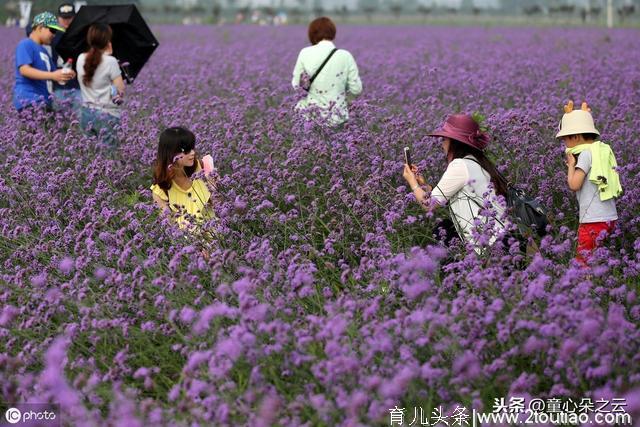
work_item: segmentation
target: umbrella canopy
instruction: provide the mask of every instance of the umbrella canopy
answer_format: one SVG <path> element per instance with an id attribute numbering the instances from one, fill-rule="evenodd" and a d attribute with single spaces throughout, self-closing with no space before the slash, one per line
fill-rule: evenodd
<path id="1" fill-rule="evenodd" d="M 76 63 L 78 55 L 89 50 L 86 38 L 89 27 L 95 23 L 109 24 L 113 31 L 112 45 L 113 49 L 113 56 L 117 58 L 121 64 L 128 63 L 128 67 L 123 67 L 123 76 L 130 84 L 158 46 L 158 42 L 139 12 L 135 5 L 115 5 L 111 6 L 82 6 L 57 46 L 56 50 L 65 62 L 71 57 Z"/>

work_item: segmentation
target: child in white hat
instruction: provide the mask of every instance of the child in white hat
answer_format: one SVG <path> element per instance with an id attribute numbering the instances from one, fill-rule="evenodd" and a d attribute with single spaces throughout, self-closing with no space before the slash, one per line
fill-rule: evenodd
<path id="1" fill-rule="evenodd" d="M 579 221 L 577 254 L 576 258 L 581 264 L 586 265 L 588 256 L 613 229 L 618 218 L 615 200 L 622 192 L 615 156 L 609 145 L 600 141 L 600 133 L 595 127 L 591 111 L 586 102 L 583 102 L 580 110 L 573 110 L 573 101 L 569 102 L 564 108 L 565 113 L 562 118 L 559 131 L 556 136 L 564 142 L 566 147 L 566 161 L 568 169 L 568 175 L 567 180 L 569 188 L 576 193 L 579 205 Z"/>

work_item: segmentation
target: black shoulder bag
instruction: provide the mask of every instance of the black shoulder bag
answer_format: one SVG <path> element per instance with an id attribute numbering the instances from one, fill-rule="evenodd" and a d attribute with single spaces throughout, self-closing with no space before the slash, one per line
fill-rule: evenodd
<path id="1" fill-rule="evenodd" d="M 304 87 L 302 87 L 305 91 L 309 92 L 310 89 L 313 82 L 325 66 L 330 59 L 338 49 L 334 48 L 326 58 L 310 79 L 308 84 Z"/>
<path id="2" fill-rule="evenodd" d="M 506 202 L 511 217 L 517 226 L 520 233 L 524 237 L 535 234 L 539 237 L 544 237 L 547 233 L 546 229 L 550 222 L 548 217 L 547 210 L 536 200 L 525 193 L 522 189 L 515 186 L 502 175 L 499 171 L 498 174 L 507 184 Z M 473 161 L 482 167 L 475 159 L 466 157 L 464 158 Z"/>

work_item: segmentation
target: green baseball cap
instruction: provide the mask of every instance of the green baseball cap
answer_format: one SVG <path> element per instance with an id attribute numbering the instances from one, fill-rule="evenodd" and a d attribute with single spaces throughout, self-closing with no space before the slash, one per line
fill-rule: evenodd
<path id="1" fill-rule="evenodd" d="M 59 31 L 63 32 L 66 30 L 61 26 L 60 26 L 56 17 L 53 13 L 49 12 L 44 12 L 35 16 L 32 23 L 32 27 L 34 28 L 39 25 Z"/>

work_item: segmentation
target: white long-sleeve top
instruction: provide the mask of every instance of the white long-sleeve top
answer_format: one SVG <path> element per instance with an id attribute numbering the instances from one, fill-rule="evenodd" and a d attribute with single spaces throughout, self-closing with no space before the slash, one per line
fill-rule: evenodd
<path id="1" fill-rule="evenodd" d="M 485 205 L 487 197 L 498 219 L 504 216 L 505 207 L 497 198 L 494 189 L 490 187 L 491 177 L 477 162 L 466 157 L 452 160 L 440 180 L 431 193 L 431 199 L 440 204 L 449 204 L 453 222 L 461 238 L 467 241 L 473 242 L 477 252 L 481 252 L 477 244 L 472 237 L 475 218 L 480 219 L 481 223 L 485 223 L 489 218 L 480 214 L 481 206 Z M 505 229 L 502 221 L 496 221 L 489 244 L 493 244 L 497 236 Z M 468 157 L 473 159 L 473 155 Z"/>
<path id="2" fill-rule="evenodd" d="M 360 79 L 357 65 L 351 53 L 343 49 L 339 49 L 334 54 L 314 81 L 307 96 L 298 102 L 296 109 L 305 109 L 310 106 L 316 106 L 322 108 L 324 117 L 329 119 L 333 124 L 338 124 L 347 120 L 349 116 L 346 98 L 347 91 L 355 96 L 362 92 L 362 83 Z M 292 86 L 297 89 L 300 85 L 300 77 L 304 71 L 309 77 L 313 76 L 322 63 L 335 47 L 334 42 L 323 40 L 315 45 L 304 48 L 299 53 L 293 72 Z"/>

